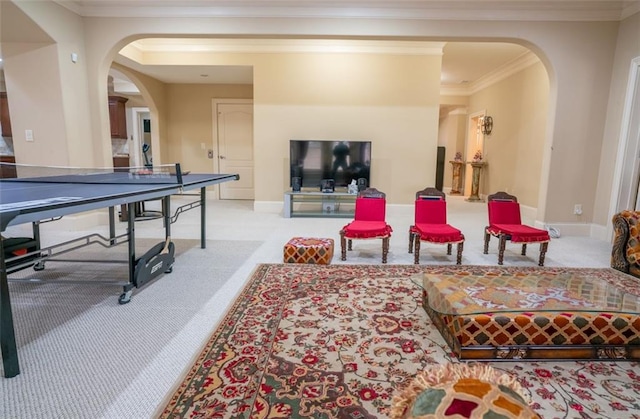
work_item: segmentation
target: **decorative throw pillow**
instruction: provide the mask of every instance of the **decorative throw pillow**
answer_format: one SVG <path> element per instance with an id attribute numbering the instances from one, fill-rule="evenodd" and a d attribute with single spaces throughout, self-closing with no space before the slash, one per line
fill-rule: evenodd
<path id="1" fill-rule="evenodd" d="M 626 210 L 621 213 L 628 223 L 629 229 L 629 238 L 627 242 L 626 254 L 627 260 L 630 264 L 640 264 L 640 212 Z"/>
<path id="2" fill-rule="evenodd" d="M 540 418 L 528 405 L 529 401 L 517 380 L 507 374 L 494 370 L 491 366 L 480 364 L 473 365 L 457 363 L 433 367 L 419 373 L 407 387 L 394 397 L 391 414 L 391 419 L 438 419 L 450 417 L 461 418 L 488 418 L 497 419 L 520 418 Z"/>

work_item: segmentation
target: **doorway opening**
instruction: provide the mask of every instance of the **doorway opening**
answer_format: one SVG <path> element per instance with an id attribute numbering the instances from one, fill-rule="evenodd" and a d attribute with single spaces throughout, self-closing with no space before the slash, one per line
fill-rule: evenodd
<path id="1" fill-rule="evenodd" d="M 482 132 L 481 127 L 482 120 L 486 114 L 486 111 L 479 112 L 469 115 L 464 158 L 465 162 L 472 162 L 476 157 L 479 154 L 484 161 L 485 158 L 485 153 L 484 146 L 485 136 Z M 472 170 L 465 170 L 464 194 L 468 197 L 471 193 L 473 180 Z"/>

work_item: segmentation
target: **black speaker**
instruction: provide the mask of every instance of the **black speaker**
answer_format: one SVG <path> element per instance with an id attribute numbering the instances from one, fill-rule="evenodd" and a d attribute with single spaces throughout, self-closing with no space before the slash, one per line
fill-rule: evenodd
<path id="1" fill-rule="evenodd" d="M 301 190 L 301 185 L 302 181 L 301 177 L 292 177 L 291 181 L 292 187 L 292 191 L 296 192 L 300 192 Z"/>
<path id="2" fill-rule="evenodd" d="M 321 182 L 321 186 L 320 188 L 321 192 L 326 193 L 333 193 L 335 190 L 335 181 L 332 179 L 323 179 Z"/>
<path id="3" fill-rule="evenodd" d="M 366 189 L 367 189 L 367 179 L 365 178 L 358 178 L 357 181 L 358 191 L 360 192 Z"/>

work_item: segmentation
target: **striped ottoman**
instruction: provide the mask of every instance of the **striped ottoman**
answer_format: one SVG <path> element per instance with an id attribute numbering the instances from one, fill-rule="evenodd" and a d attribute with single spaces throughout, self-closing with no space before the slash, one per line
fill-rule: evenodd
<path id="1" fill-rule="evenodd" d="M 287 242 L 284 247 L 284 263 L 326 264 L 330 264 L 333 256 L 334 248 L 334 240 L 330 238 L 320 238 L 294 237 Z"/>

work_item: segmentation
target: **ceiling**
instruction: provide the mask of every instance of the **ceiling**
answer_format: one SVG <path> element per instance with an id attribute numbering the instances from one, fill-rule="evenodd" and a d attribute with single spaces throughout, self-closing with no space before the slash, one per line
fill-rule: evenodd
<path id="1" fill-rule="evenodd" d="M 625 1 L 605 0 L 408 0 L 383 1 L 379 0 L 252 0 L 208 0 L 204 1 L 130 0 L 126 1 L 107 0 L 57 1 L 82 16 L 141 17 L 224 17 L 346 17 L 354 19 L 375 18 L 506 20 L 592 21 L 596 20 L 617 21 L 640 11 L 640 0 Z M 442 87 L 467 88 L 526 57 L 527 49 L 516 44 L 498 43 L 452 42 L 443 44 L 442 77 Z M 201 66 L 156 66 L 142 65 L 120 54 L 115 61 L 167 83 L 211 83 L 252 84 L 253 74 L 251 67 Z M 155 40 L 136 41 L 136 48 L 169 51 L 180 41 L 182 49 L 194 47 L 203 50 L 215 50 L 223 41 L 229 50 L 234 47 L 226 44 L 235 42 L 238 50 L 246 51 L 247 46 L 257 40 L 190 39 L 191 45 L 187 45 L 187 40 Z M 127 81 L 114 73 L 116 84 L 126 89 Z"/>
<path id="2" fill-rule="evenodd" d="M 528 49 L 515 44 L 496 43 L 455 42 L 453 43 L 437 43 L 438 52 L 441 48 L 443 53 L 441 82 L 443 86 L 456 87 L 469 87 L 475 82 L 512 64 L 527 55 Z M 196 84 L 200 83 L 253 84 L 253 72 L 251 66 L 151 65 L 141 64 L 131 59 L 125 53 L 118 56 L 115 61 L 121 64 L 166 83 L 179 83 Z M 164 51 L 169 52 L 177 48 L 184 51 L 197 44 L 197 51 L 218 51 L 223 44 L 225 50 L 246 51 L 271 51 L 275 48 L 292 51 L 294 40 L 273 40 L 269 44 L 263 43 L 256 45 L 252 40 L 192 39 L 150 39 L 133 42 L 136 53 L 130 56 L 141 56 L 140 51 Z M 352 42 L 353 51 L 361 53 L 365 51 L 372 52 L 371 48 L 382 48 L 384 43 L 385 50 L 406 50 L 408 42 L 400 44 L 380 41 L 373 46 L 371 42 L 367 42 L 367 51 L 362 46 Z M 111 71 L 117 91 L 124 93 L 134 93 L 125 76 L 118 72 Z M 296 42 L 295 51 L 301 49 L 318 51 L 318 44 L 306 39 L 304 45 Z M 322 46 L 328 51 L 344 49 L 344 45 L 340 46 L 341 41 L 323 41 Z M 435 43 L 416 43 L 415 50 Z"/>
<path id="3" fill-rule="evenodd" d="M 479 20 L 553 20 L 557 21 L 620 20 L 638 11 L 638 0 L 392 0 L 213 0 L 53 0 L 82 16 L 111 17 L 299 17 L 384 18 Z"/>
<path id="4" fill-rule="evenodd" d="M 430 20 L 454 19 L 459 20 L 487 20 L 618 21 L 640 11 L 640 0 L 393 0 L 141 0 L 53 0 L 81 16 L 90 17 L 285 17 L 293 18 L 308 17 L 326 17 L 360 19 L 369 18 L 383 19 L 398 18 Z M 442 87 L 467 88 L 525 58 L 528 49 L 514 44 L 498 43 L 451 42 L 439 44 L 443 52 Z M 247 66 L 180 66 L 142 65 L 120 54 L 115 61 L 166 83 L 211 83 L 252 84 L 253 74 L 252 68 Z M 209 50 L 219 48 L 221 43 L 234 43 L 238 50 L 246 50 L 248 44 L 255 46 L 256 40 L 189 39 L 191 43 L 202 49 Z M 136 40 L 136 48 L 152 48 L 156 51 L 175 48 L 176 39 Z M 124 94 L 131 84 L 120 72 L 112 72 L 115 84 L 122 87 Z M 226 45 L 227 51 L 235 45 Z M 14 19 L 2 20 L 10 23 Z M 3 39 L 6 32 L 3 27 Z"/>

